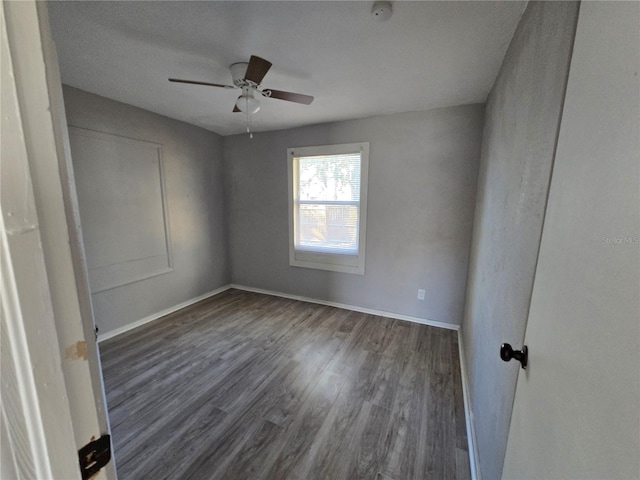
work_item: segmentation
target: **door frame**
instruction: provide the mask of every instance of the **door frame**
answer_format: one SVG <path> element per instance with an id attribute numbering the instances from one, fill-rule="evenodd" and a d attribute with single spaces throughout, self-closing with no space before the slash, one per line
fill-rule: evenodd
<path id="1" fill-rule="evenodd" d="M 57 57 L 49 28 L 46 2 L 28 1 L 1 3 L 0 9 L 2 68 L 2 125 L 0 203 L 1 292 L 2 342 L 2 473 L 16 474 L 20 478 L 80 478 L 77 449 L 93 439 L 109 432 L 109 427 L 92 312 L 69 148 L 68 136 Z M 116 479 L 112 460 L 94 479 Z"/>

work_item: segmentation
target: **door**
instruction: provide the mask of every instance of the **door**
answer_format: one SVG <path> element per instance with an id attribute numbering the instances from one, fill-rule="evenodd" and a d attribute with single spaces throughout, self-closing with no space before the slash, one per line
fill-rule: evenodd
<path id="1" fill-rule="evenodd" d="M 525 339 L 529 349 L 529 366 L 519 374 L 503 473 L 503 479 L 533 479 L 640 478 L 640 424 L 640 304 L 640 195 L 640 76 L 640 2 L 583 2 L 580 11 L 544 226 Z"/>
<path id="2" fill-rule="evenodd" d="M 54 45 L 49 30 L 46 3 L 31 1 L 2 3 L 2 136 L 2 193 L 0 230 L 3 250 L 2 293 L 3 392 L 2 401 L 3 439 L 2 456 L 15 459 L 13 467 L 22 478 L 80 478 L 77 449 L 109 432 L 109 428 L 93 323 L 93 319 L 69 152 L 61 85 Z M 93 479 L 116 478 L 112 461 Z"/>

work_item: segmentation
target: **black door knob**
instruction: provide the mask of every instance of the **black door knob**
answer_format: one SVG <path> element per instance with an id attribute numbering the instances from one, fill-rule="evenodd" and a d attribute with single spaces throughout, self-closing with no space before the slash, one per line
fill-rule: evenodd
<path id="1" fill-rule="evenodd" d="M 528 350 L 527 345 L 523 346 L 522 350 L 514 350 L 509 343 L 505 343 L 501 345 L 500 352 L 500 356 L 503 361 L 507 362 L 511 360 L 511 359 L 515 359 L 520 362 L 523 369 L 526 369 L 527 365 L 528 355 Z"/>

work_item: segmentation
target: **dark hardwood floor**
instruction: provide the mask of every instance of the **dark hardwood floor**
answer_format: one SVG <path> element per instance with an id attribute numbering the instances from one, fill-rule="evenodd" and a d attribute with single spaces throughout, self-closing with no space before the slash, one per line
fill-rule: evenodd
<path id="1" fill-rule="evenodd" d="M 417 479 L 469 479 L 470 474 L 456 332 L 320 305 L 230 289 L 210 299 L 100 344 L 101 356 L 119 479 L 265 479 L 328 480 L 351 479 L 394 480 Z"/>

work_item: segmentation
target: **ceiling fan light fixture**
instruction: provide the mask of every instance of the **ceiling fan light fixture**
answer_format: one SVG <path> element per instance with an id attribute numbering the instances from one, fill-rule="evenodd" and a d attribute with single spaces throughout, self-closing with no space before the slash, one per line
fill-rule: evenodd
<path id="1" fill-rule="evenodd" d="M 236 106 L 241 112 L 246 113 L 251 115 L 257 113 L 260 108 L 260 102 L 253 96 L 253 92 L 248 91 L 239 96 L 236 102 Z"/>

